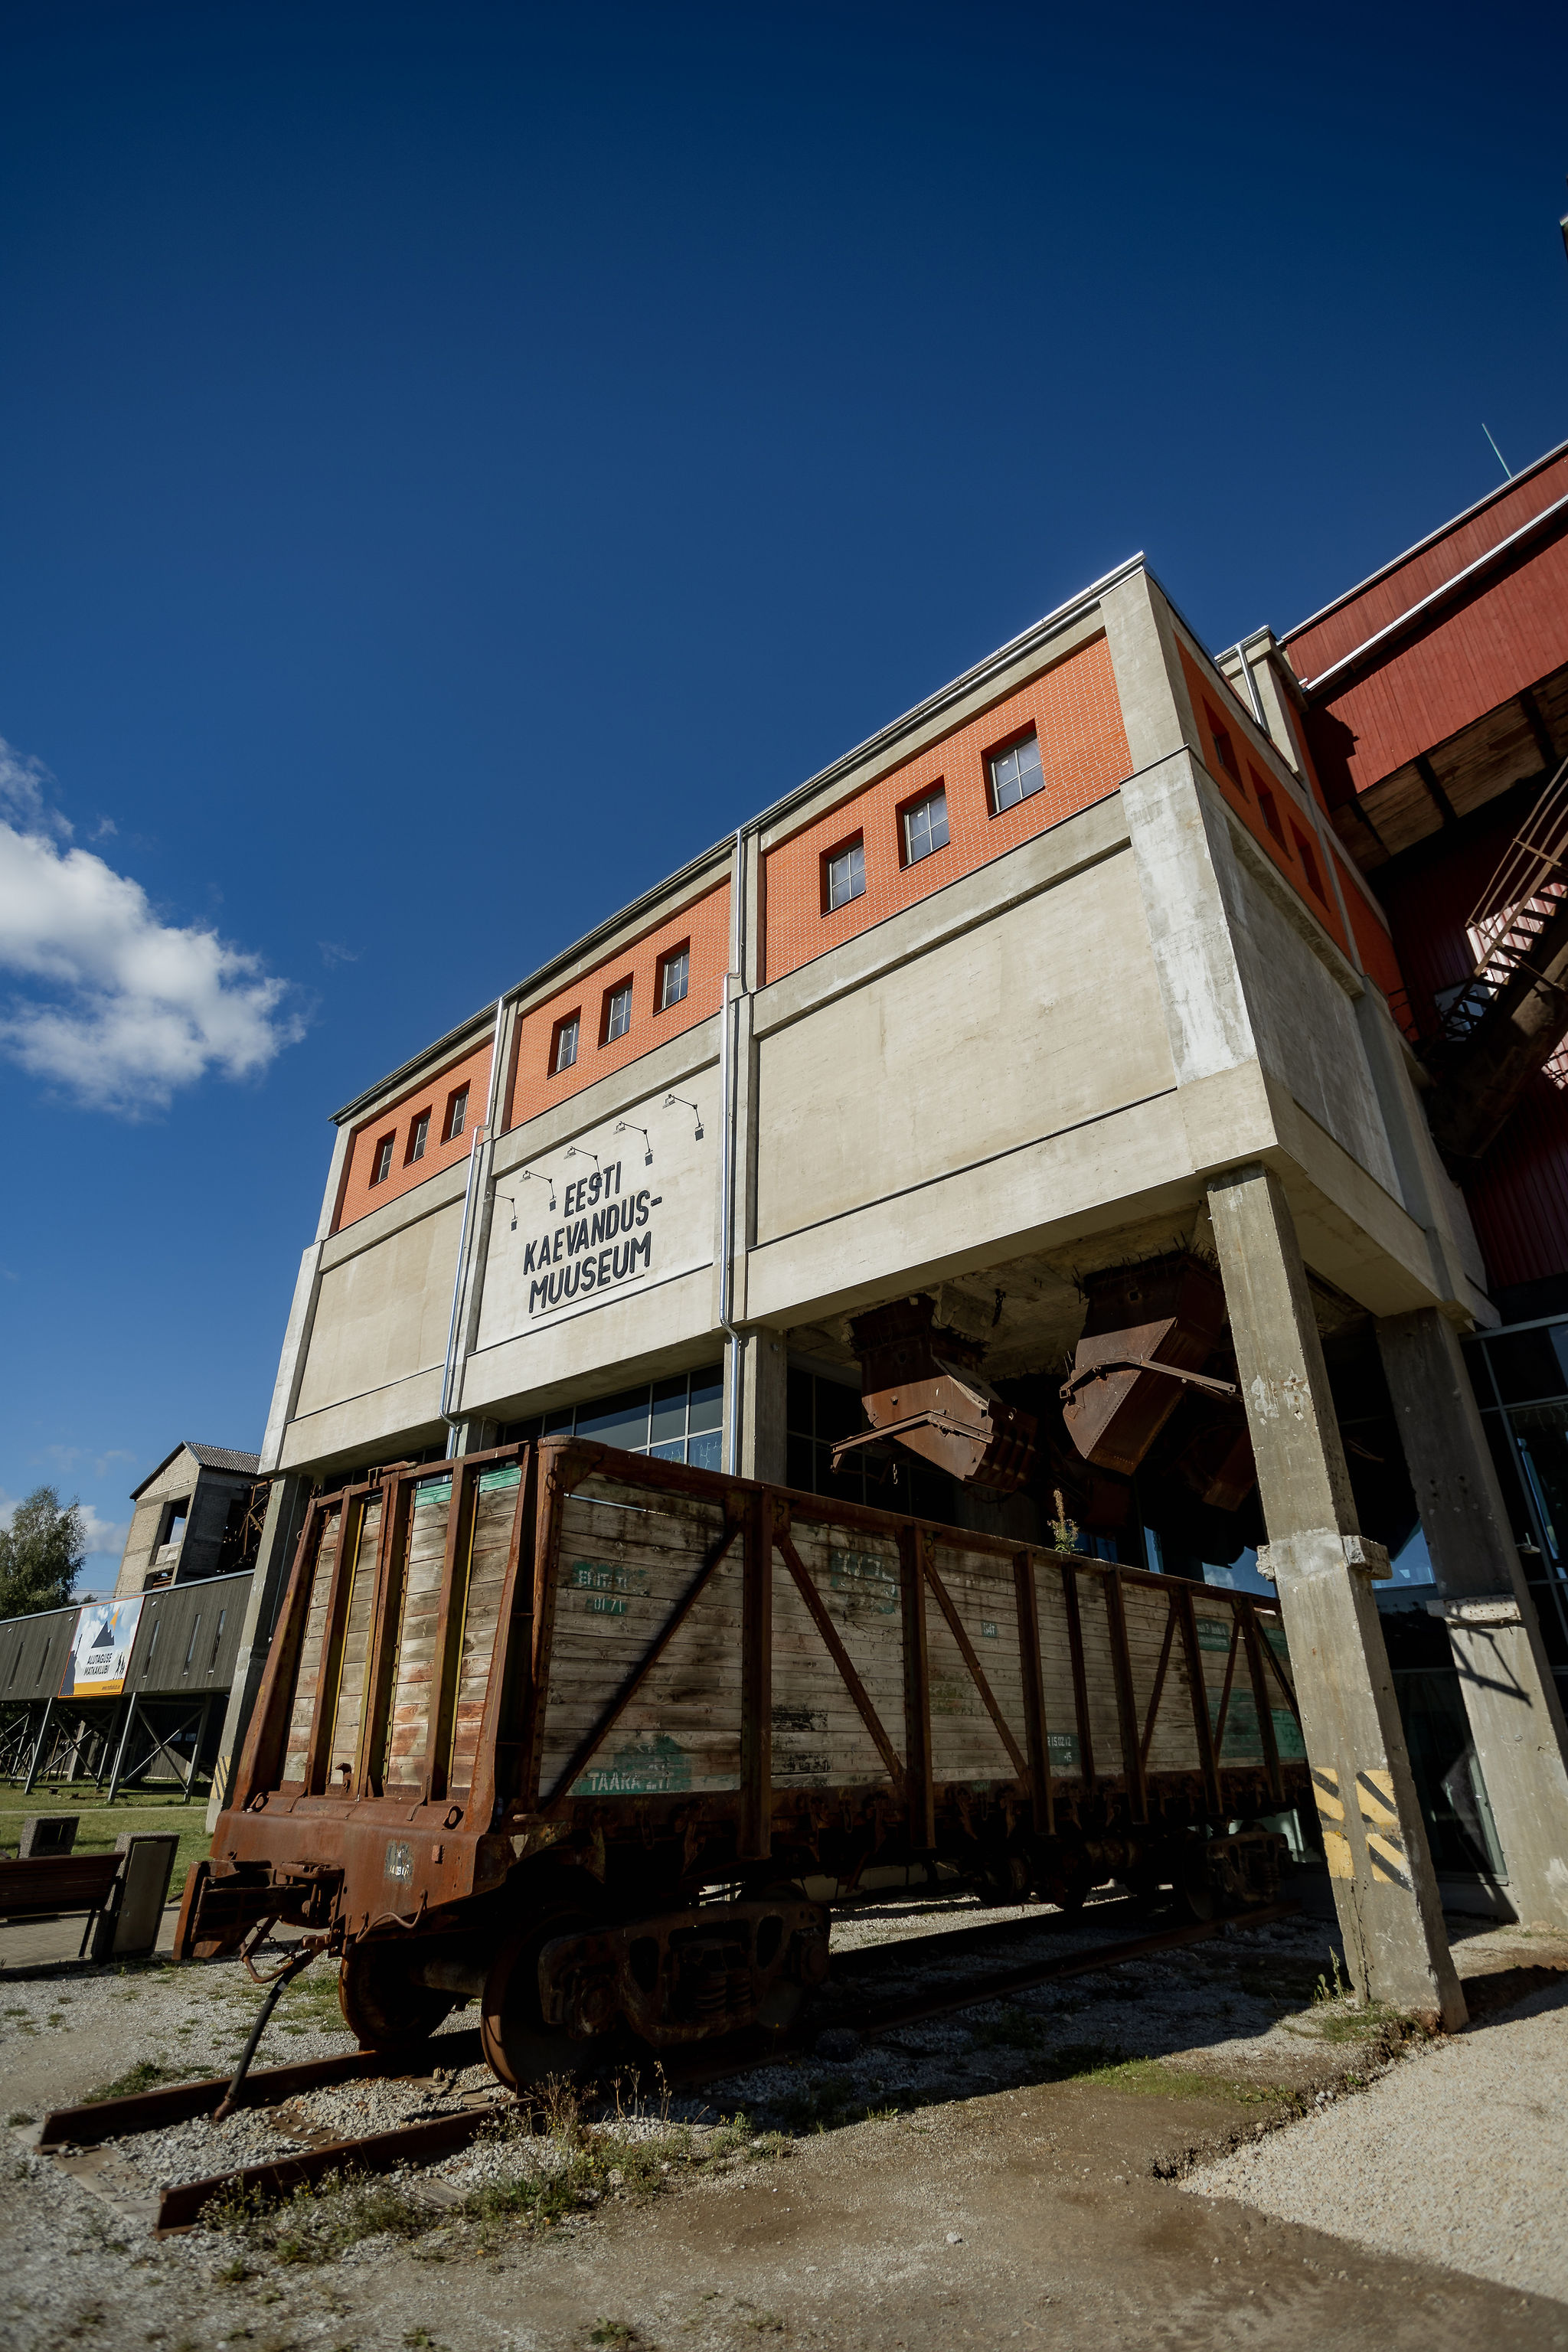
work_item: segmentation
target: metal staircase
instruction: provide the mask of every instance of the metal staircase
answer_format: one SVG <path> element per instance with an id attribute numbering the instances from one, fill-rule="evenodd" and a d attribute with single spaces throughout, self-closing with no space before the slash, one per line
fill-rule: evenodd
<path id="1" fill-rule="evenodd" d="M 1568 764 L 1566 760 L 1552 777 L 1509 846 L 1468 919 L 1468 930 L 1476 961 L 1467 980 L 1443 1001 L 1442 1028 L 1426 1055 L 1436 1084 L 1428 1107 L 1434 1135 L 1449 1158 L 1473 1161 L 1489 1147 L 1533 1074 L 1552 1065 L 1568 1035 Z"/>

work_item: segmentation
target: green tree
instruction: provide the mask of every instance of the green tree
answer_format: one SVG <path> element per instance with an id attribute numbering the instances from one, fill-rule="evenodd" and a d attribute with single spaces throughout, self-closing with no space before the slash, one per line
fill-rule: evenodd
<path id="1" fill-rule="evenodd" d="M 0 1619 L 65 1606 L 87 1555 L 80 1503 L 61 1504 L 57 1488 L 41 1485 L 15 1507 L 9 1529 L 0 1529 Z"/>

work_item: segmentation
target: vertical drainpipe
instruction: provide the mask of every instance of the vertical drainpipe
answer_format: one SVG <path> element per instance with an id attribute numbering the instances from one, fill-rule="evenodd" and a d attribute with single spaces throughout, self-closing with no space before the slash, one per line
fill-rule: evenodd
<path id="1" fill-rule="evenodd" d="M 741 1393 L 741 1335 L 733 1324 L 734 1181 L 738 1110 L 738 1075 L 733 1036 L 735 1000 L 731 993 L 731 979 L 739 978 L 741 994 L 745 990 L 745 878 L 742 828 L 735 829 L 731 880 L 732 902 L 731 934 L 734 944 L 731 971 L 724 975 L 720 1058 L 721 1097 L 720 1238 L 721 1254 L 719 1320 L 726 1338 L 728 1364 L 725 1467 L 729 1475 L 738 1475 Z"/>
<path id="2" fill-rule="evenodd" d="M 455 1374 L 454 1358 L 458 1333 L 460 1310 L 468 1267 L 468 1238 L 472 1225 L 477 1178 L 494 1125 L 498 1078 L 497 1066 L 505 1001 L 504 996 L 497 1001 L 492 1031 L 492 1044 L 486 1121 L 476 1129 L 471 1144 L 454 1281 L 439 1411 L 451 1434 L 455 1434 L 458 1424 L 453 1420 L 449 1410 Z"/>

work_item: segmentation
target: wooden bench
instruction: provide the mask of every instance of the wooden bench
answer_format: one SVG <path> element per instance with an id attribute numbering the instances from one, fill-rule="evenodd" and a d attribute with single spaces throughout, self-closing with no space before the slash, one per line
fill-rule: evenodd
<path id="1" fill-rule="evenodd" d="M 84 1956 L 95 1922 L 113 1894 L 124 1857 L 117 1853 L 0 1858 L 0 1915 L 8 1919 L 58 1916 L 85 1910 L 88 1916 L 79 1956 Z"/>

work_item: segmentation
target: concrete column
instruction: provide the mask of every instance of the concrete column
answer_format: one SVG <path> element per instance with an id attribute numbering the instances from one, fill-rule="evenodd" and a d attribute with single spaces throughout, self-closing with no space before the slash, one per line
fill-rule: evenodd
<path id="1" fill-rule="evenodd" d="M 1454 2031 L 1468 2018 L 1450 1954 L 1370 1579 L 1387 1555 L 1360 1536 L 1311 1301 L 1289 1203 L 1273 1171 L 1255 1165 L 1226 1173 L 1210 1185 L 1208 1198 L 1269 1538 L 1265 1565 L 1276 1579 L 1348 1966 L 1360 1996 L 1418 2013 Z"/>
<path id="2" fill-rule="evenodd" d="M 787 1353 L 783 1334 L 759 1326 L 742 1334 L 742 1403 L 740 1465 L 742 1475 L 772 1484 L 784 1484 L 786 1475 L 785 1407 L 787 1370 Z"/>
<path id="3" fill-rule="evenodd" d="M 215 1830 L 242 1745 L 266 1662 L 272 1633 L 310 1496 L 310 1480 L 279 1475 L 272 1479 L 256 1565 L 247 1598 L 206 1811 L 207 1832 Z"/>
<path id="4" fill-rule="evenodd" d="M 1435 1307 L 1383 1319 L 1376 1325 L 1378 1341 L 1460 1680 L 1472 1735 L 1507 1864 L 1510 1897 L 1521 1921 L 1568 1927 L 1568 1733 L 1457 1335 Z"/>

